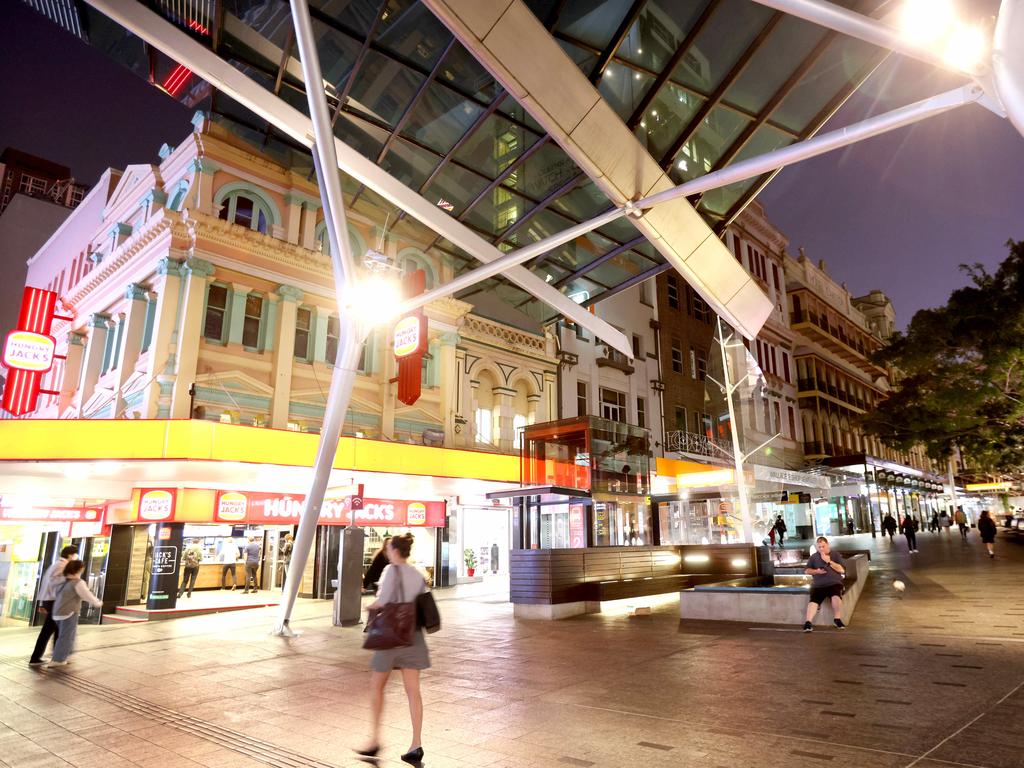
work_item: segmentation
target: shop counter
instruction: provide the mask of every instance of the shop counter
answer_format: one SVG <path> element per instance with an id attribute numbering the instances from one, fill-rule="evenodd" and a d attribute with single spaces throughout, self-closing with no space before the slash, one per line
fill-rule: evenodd
<path id="1" fill-rule="evenodd" d="M 200 566 L 195 585 L 195 589 L 215 589 L 221 587 L 221 579 L 223 564 L 214 562 L 203 562 Z M 245 575 L 244 563 L 235 563 L 235 584 L 241 587 L 244 583 Z M 184 577 L 184 568 L 182 568 L 179 577 L 179 584 Z"/>

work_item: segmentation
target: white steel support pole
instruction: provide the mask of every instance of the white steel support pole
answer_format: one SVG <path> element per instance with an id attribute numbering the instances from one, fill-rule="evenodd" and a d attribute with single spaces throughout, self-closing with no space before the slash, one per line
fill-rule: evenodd
<path id="1" fill-rule="evenodd" d="M 723 367 L 723 378 L 722 385 L 725 391 L 728 411 L 733 452 L 735 480 L 741 520 L 743 531 L 743 542 L 753 544 L 753 533 L 749 502 L 744 471 L 744 455 L 740 441 L 735 409 L 733 401 L 734 386 L 732 380 L 727 350 L 727 342 L 724 336 L 721 317 L 717 321 L 717 332 Z"/>
<path id="2" fill-rule="evenodd" d="M 305 498 L 286 579 L 275 634 L 291 635 L 288 626 L 304 570 L 312 546 L 352 390 L 360 351 L 359 319 L 354 317 L 345 296 L 356 278 L 354 262 L 349 241 L 334 138 L 324 91 L 317 87 L 306 88 L 314 135 L 313 152 L 330 245 L 332 269 L 338 304 L 340 337 L 330 385 L 310 489 Z M 306 0 L 291 0 L 291 10 L 304 78 L 307 83 L 322 83 L 322 75 Z"/>
<path id="3" fill-rule="evenodd" d="M 954 457 L 952 454 L 947 461 L 947 474 L 950 487 L 951 509 L 950 514 L 955 515 L 957 507 L 956 482 L 954 468 Z"/>

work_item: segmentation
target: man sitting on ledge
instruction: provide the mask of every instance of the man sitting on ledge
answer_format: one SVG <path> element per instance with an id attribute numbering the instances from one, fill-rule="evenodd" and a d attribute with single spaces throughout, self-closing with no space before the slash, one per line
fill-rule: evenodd
<path id="1" fill-rule="evenodd" d="M 834 623 L 837 629 L 846 629 L 841 617 L 843 588 L 843 580 L 845 576 L 845 564 L 838 553 L 831 553 L 828 539 L 822 536 L 816 539 L 816 551 L 809 559 L 804 573 L 812 576 L 812 584 L 803 632 L 813 632 L 813 619 L 825 599 L 830 599 L 834 616 Z"/>

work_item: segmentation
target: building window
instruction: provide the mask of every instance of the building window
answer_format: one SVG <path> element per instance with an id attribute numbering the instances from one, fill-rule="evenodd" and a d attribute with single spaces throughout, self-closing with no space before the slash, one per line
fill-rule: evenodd
<path id="1" fill-rule="evenodd" d="M 773 262 L 772 265 L 772 270 L 773 284 L 776 292 L 780 292 L 781 290 L 780 274 L 779 269 L 777 264 Z"/>
<path id="2" fill-rule="evenodd" d="M 101 372 L 104 374 L 110 370 L 113 365 L 113 358 L 115 354 L 114 348 L 115 340 L 115 328 L 108 324 L 105 341 L 101 367 Z"/>
<path id="3" fill-rule="evenodd" d="M 789 437 L 795 441 L 797 438 L 795 422 L 795 414 L 793 406 L 788 406 L 788 415 Z"/>
<path id="4" fill-rule="evenodd" d="M 26 174 L 22 174 L 18 188 L 20 192 L 31 195 L 40 195 L 45 194 L 47 186 L 46 180 Z"/>
<path id="5" fill-rule="evenodd" d="M 260 294 L 252 293 L 246 297 L 242 336 L 242 343 L 244 347 L 255 349 L 259 348 L 261 336 L 263 315 L 264 299 Z"/>
<path id="6" fill-rule="evenodd" d="M 790 369 L 789 358 L 788 354 L 784 351 L 781 352 L 782 358 L 784 379 L 787 383 L 791 383 L 791 378 Z"/>
<path id="7" fill-rule="evenodd" d="M 339 344 L 340 328 L 340 324 L 339 317 L 333 315 L 328 317 L 326 335 L 326 359 L 327 363 L 333 365 L 336 359 Z M 365 354 L 365 345 L 364 347 L 364 356 Z"/>
<path id="8" fill-rule="evenodd" d="M 489 409 L 479 408 L 476 412 L 475 424 L 476 430 L 475 439 L 477 443 L 481 443 L 490 444 L 493 436 L 492 419 L 492 413 Z"/>
<path id="9" fill-rule="evenodd" d="M 696 377 L 701 381 L 705 381 L 707 374 L 707 356 L 705 351 L 701 350 L 697 350 L 696 355 Z"/>
<path id="10" fill-rule="evenodd" d="M 311 334 L 312 312 L 309 308 L 304 308 L 300 307 L 297 311 L 296 316 L 296 324 L 294 338 L 294 357 L 301 360 L 306 361 L 310 361 L 310 348 Z"/>
<path id="11" fill-rule="evenodd" d="M 621 423 L 627 423 L 626 398 L 625 394 L 617 391 L 605 388 L 600 388 L 601 408 L 601 414 L 602 418 Z"/>
<path id="12" fill-rule="evenodd" d="M 667 278 L 667 292 L 668 304 L 670 308 L 677 309 L 679 308 L 679 292 L 678 281 L 675 275 L 669 275 Z"/>
<path id="13" fill-rule="evenodd" d="M 671 350 L 671 366 L 673 372 L 681 374 L 684 372 L 683 363 L 683 352 L 679 342 L 677 340 L 673 340 Z"/>
<path id="14" fill-rule="evenodd" d="M 646 428 L 647 421 L 646 408 L 646 400 L 642 397 L 637 397 L 637 426 L 644 428 Z"/>
<path id="15" fill-rule="evenodd" d="M 582 381 L 577 381 L 577 416 L 584 416 L 588 414 L 588 402 L 587 383 Z"/>
<path id="16" fill-rule="evenodd" d="M 252 196 L 239 192 L 228 195 L 221 203 L 222 207 L 219 214 L 219 218 L 264 234 L 268 233 L 272 215 L 266 204 Z"/>
<path id="17" fill-rule="evenodd" d="M 519 450 L 522 446 L 522 440 L 525 427 L 527 424 L 527 417 L 524 415 L 518 414 L 513 416 L 513 448 Z"/>
<path id="18" fill-rule="evenodd" d="M 687 413 L 684 407 L 675 406 L 674 412 L 675 430 L 686 431 L 687 427 Z"/>
<path id="19" fill-rule="evenodd" d="M 641 339 L 639 335 L 633 334 L 632 337 L 632 347 L 633 357 L 637 359 L 641 359 L 642 355 Z"/>
<path id="20" fill-rule="evenodd" d="M 742 265 L 742 244 L 741 240 L 737 234 L 734 234 L 732 238 L 733 250 L 736 258 Z"/>
<path id="21" fill-rule="evenodd" d="M 223 342 L 227 323 L 226 319 L 228 300 L 228 288 L 223 285 L 213 283 L 208 286 L 207 293 L 207 304 L 203 335 L 207 340 Z"/>

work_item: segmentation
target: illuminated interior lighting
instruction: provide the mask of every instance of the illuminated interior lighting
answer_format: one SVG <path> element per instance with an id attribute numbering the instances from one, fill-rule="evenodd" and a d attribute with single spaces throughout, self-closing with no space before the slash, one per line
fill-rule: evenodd
<path id="1" fill-rule="evenodd" d="M 748 563 L 747 559 L 739 558 L 735 558 L 731 560 L 731 566 L 738 568 L 743 568 L 747 567 Z"/>
<path id="2" fill-rule="evenodd" d="M 710 559 L 708 555 L 704 554 L 690 554 L 684 556 L 683 560 L 687 563 L 707 563 Z"/>
<path id="3" fill-rule="evenodd" d="M 973 71 L 986 59 L 988 44 L 983 30 L 978 25 L 956 24 L 948 37 L 943 55 L 944 60 L 952 66 L 963 71 Z"/>

